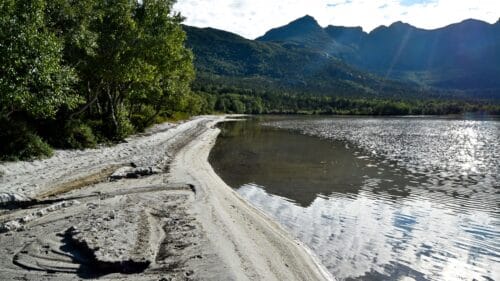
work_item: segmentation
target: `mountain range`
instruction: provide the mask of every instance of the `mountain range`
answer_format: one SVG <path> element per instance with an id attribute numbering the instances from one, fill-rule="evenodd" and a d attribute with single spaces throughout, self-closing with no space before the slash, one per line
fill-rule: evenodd
<path id="1" fill-rule="evenodd" d="M 254 40 L 249 40 L 235 34 L 211 28 L 200 28 L 185 26 L 188 39 L 187 44 L 193 51 L 200 81 L 256 89 L 272 89 L 334 95 L 379 96 L 397 96 L 448 95 L 500 99 L 500 19 L 495 25 L 476 20 L 467 20 L 441 28 L 432 30 L 421 29 L 402 22 L 397 22 L 387 26 L 381 26 L 368 33 L 357 27 L 328 26 L 323 29 L 312 16 L 305 16 L 286 25 L 270 30 L 262 36 Z"/>

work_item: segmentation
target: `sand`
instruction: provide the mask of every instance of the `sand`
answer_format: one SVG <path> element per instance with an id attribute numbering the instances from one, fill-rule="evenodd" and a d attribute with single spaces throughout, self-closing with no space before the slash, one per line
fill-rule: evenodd
<path id="1" fill-rule="evenodd" d="M 327 280 L 333 279 L 308 249 L 262 212 L 250 205 L 220 179 L 208 162 L 208 155 L 219 133 L 215 124 L 227 120 L 227 116 L 201 116 L 179 124 L 162 124 L 141 135 L 134 136 L 115 146 L 81 151 L 57 151 L 54 157 L 45 160 L 0 164 L 0 257 L 0 280 L 78 280 L 92 278 L 107 280 Z"/>

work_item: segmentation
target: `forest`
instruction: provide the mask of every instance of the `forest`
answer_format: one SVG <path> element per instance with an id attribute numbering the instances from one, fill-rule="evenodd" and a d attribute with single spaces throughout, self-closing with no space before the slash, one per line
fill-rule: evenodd
<path id="1" fill-rule="evenodd" d="M 339 97 L 293 91 L 277 88 L 261 89 L 247 85 L 226 85 L 217 81 L 198 79 L 204 75 L 196 75 L 193 51 L 185 45 L 187 37 L 182 25 L 183 16 L 173 11 L 174 0 L 88 0 L 84 1 L 66 0 L 34 0 L 28 1 L 2 0 L 0 4 L 0 160 L 30 159 L 52 155 L 54 147 L 78 149 L 94 147 L 98 144 L 123 141 L 126 136 L 142 131 L 153 124 L 194 115 L 218 112 L 224 113 L 273 114 L 353 114 L 376 115 L 435 114 L 457 114 L 467 112 L 487 112 L 496 114 L 500 112 L 498 104 L 443 99 L 389 98 Z"/>
<path id="2" fill-rule="evenodd" d="M 197 87 L 195 82 L 194 87 L 198 103 L 193 110 L 197 112 L 217 112 L 245 114 L 314 114 L 337 115 L 370 115 L 375 116 L 398 115 L 449 115 L 470 113 L 500 115 L 500 106 L 492 100 L 476 101 L 461 99 L 439 98 L 427 98 L 423 99 L 415 98 L 360 97 L 350 97 L 323 95 L 317 95 L 306 93 L 291 93 L 272 91 L 257 91 L 252 89 L 218 86 L 211 86 L 201 85 Z"/>

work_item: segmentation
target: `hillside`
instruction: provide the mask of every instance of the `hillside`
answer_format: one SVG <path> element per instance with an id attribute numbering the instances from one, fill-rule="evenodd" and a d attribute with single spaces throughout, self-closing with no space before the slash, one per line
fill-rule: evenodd
<path id="1" fill-rule="evenodd" d="M 467 20 L 441 28 L 433 30 L 420 29 L 405 23 L 397 22 L 389 26 L 380 26 L 369 33 L 363 32 L 361 28 L 352 27 L 330 26 L 323 28 L 311 17 L 306 16 L 285 26 L 273 29 L 256 40 L 263 42 L 273 42 L 281 44 L 293 44 L 329 54 L 337 57 L 346 63 L 367 71 L 391 78 L 414 82 L 421 85 L 449 89 L 465 90 L 485 93 L 498 98 L 498 89 L 500 89 L 500 23 L 490 24 L 476 20 Z"/>
<path id="2" fill-rule="evenodd" d="M 192 49 L 195 56 L 194 62 L 197 70 L 198 82 L 217 84 L 259 90 L 277 90 L 282 91 L 343 96 L 365 96 L 373 97 L 382 96 L 386 97 L 390 96 L 421 95 L 420 91 L 413 85 L 386 80 L 365 71 L 361 71 L 348 65 L 337 58 L 325 52 L 320 52 L 312 47 L 294 44 L 284 44 L 249 40 L 235 34 L 210 28 L 200 28 L 184 26 L 188 38 L 187 46 Z"/>

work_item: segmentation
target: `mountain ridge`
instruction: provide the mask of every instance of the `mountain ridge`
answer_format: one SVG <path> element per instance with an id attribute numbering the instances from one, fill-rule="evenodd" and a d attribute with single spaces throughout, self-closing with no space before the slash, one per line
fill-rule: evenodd
<path id="1" fill-rule="evenodd" d="M 187 45 L 193 50 L 199 80 L 231 85 L 242 85 L 246 88 L 275 89 L 282 91 L 309 92 L 331 95 L 382 96 L 417 96 L 442 95 L 449 92 L 456 96 L 468 96 L 474 98 L 488 98 L 499 99 L 500 78 L 500 45 L 496 45 L 500 38 L 494 33 L 500 24 L 490 24 L 475 20 L 467 20 L 435 30 L 424 30 L 402 22 L 396 22 L 388 26 L 381 26 L 368 34 L 359 27 L 331 26 L 321 27 L 313 17 L 307 15 L 292 22 L 288 25 L 269 30 L 265 35 L 255 40 L 247 39 L 237 34 L 212 28 L 200 28 L 184 26 L 187 36 Z"/>
<path id="2" fill-rule="evenodd" d="M 324 27 L 321 26 L 313 16 L 307 14 L 304 16 L 293 20 L 287 24 L 272 28 L 264 33 L 263 35 L 259 36 L 254 39 L 248 39 L 251 40 L 258 40 L 263 37 L 270 31 L 280 29 L 281 27 L 285 27 L 291 24 L 300 20 L 305 20 L 309 21 L 312 20 L 317 23 L 319 27 L 325 29 L 329 27 L 333 27 L 353 29 L 361 29 L 364 34 L 370 34 L 374 30 L 378 28 L 385 27 L 389 27 L 395 24 L 402 24 L 407 25 L 416 29 L 427 31 L 433 31 L 447 28 L 451 26 L 458 25 L 464 23 L 468 23 L 473 22 L 480 23 L 488 25 L 500 25 L 500 18 L 494 23 L 489 23 L 483 20 L 473 18 L 469 18 L 453 23 L 448 24 L 440 27 L 432 28 L 426 28 L 418 27 L 409 23 L 399 20 L 394 22 L 389 25 L 385 25 L 381 24 L 368 32 L 364 30 L 361 26 L 354 26 L 336 25 L 330 24 Z"/>
<path id="3" fill-rule="evenodd" d="M 328 26 L 323 29 L 310 15 L 294 21 L 287 25 L 275 28 L 255 40 L 285 44 L 298 43 L 302 46 L 335 56 L 347 63 L 363 70 L 372 72 L 395 79 L 410 81 L 424 85 L 450 89 L 468 90 L 475 89 L 500 89 L 500 80 L 495 78 L 500 76 L 500 21 L 494 24 L 474 19 L 468 19 L 436 29 L 422 29 L 401 21 L 395 22 L 388 26 L 381 25 L 368 33 L 357 27 Z M 307 30 L 296 28 L 297 23 L 315 23 L 315 32 L 307 34 Z M 289 36 L 293 30 L 295 36 Z M 321 28 L 324 32 L 319 37 Z M 329 38 L 324 37 L 326 33 Z"/>

